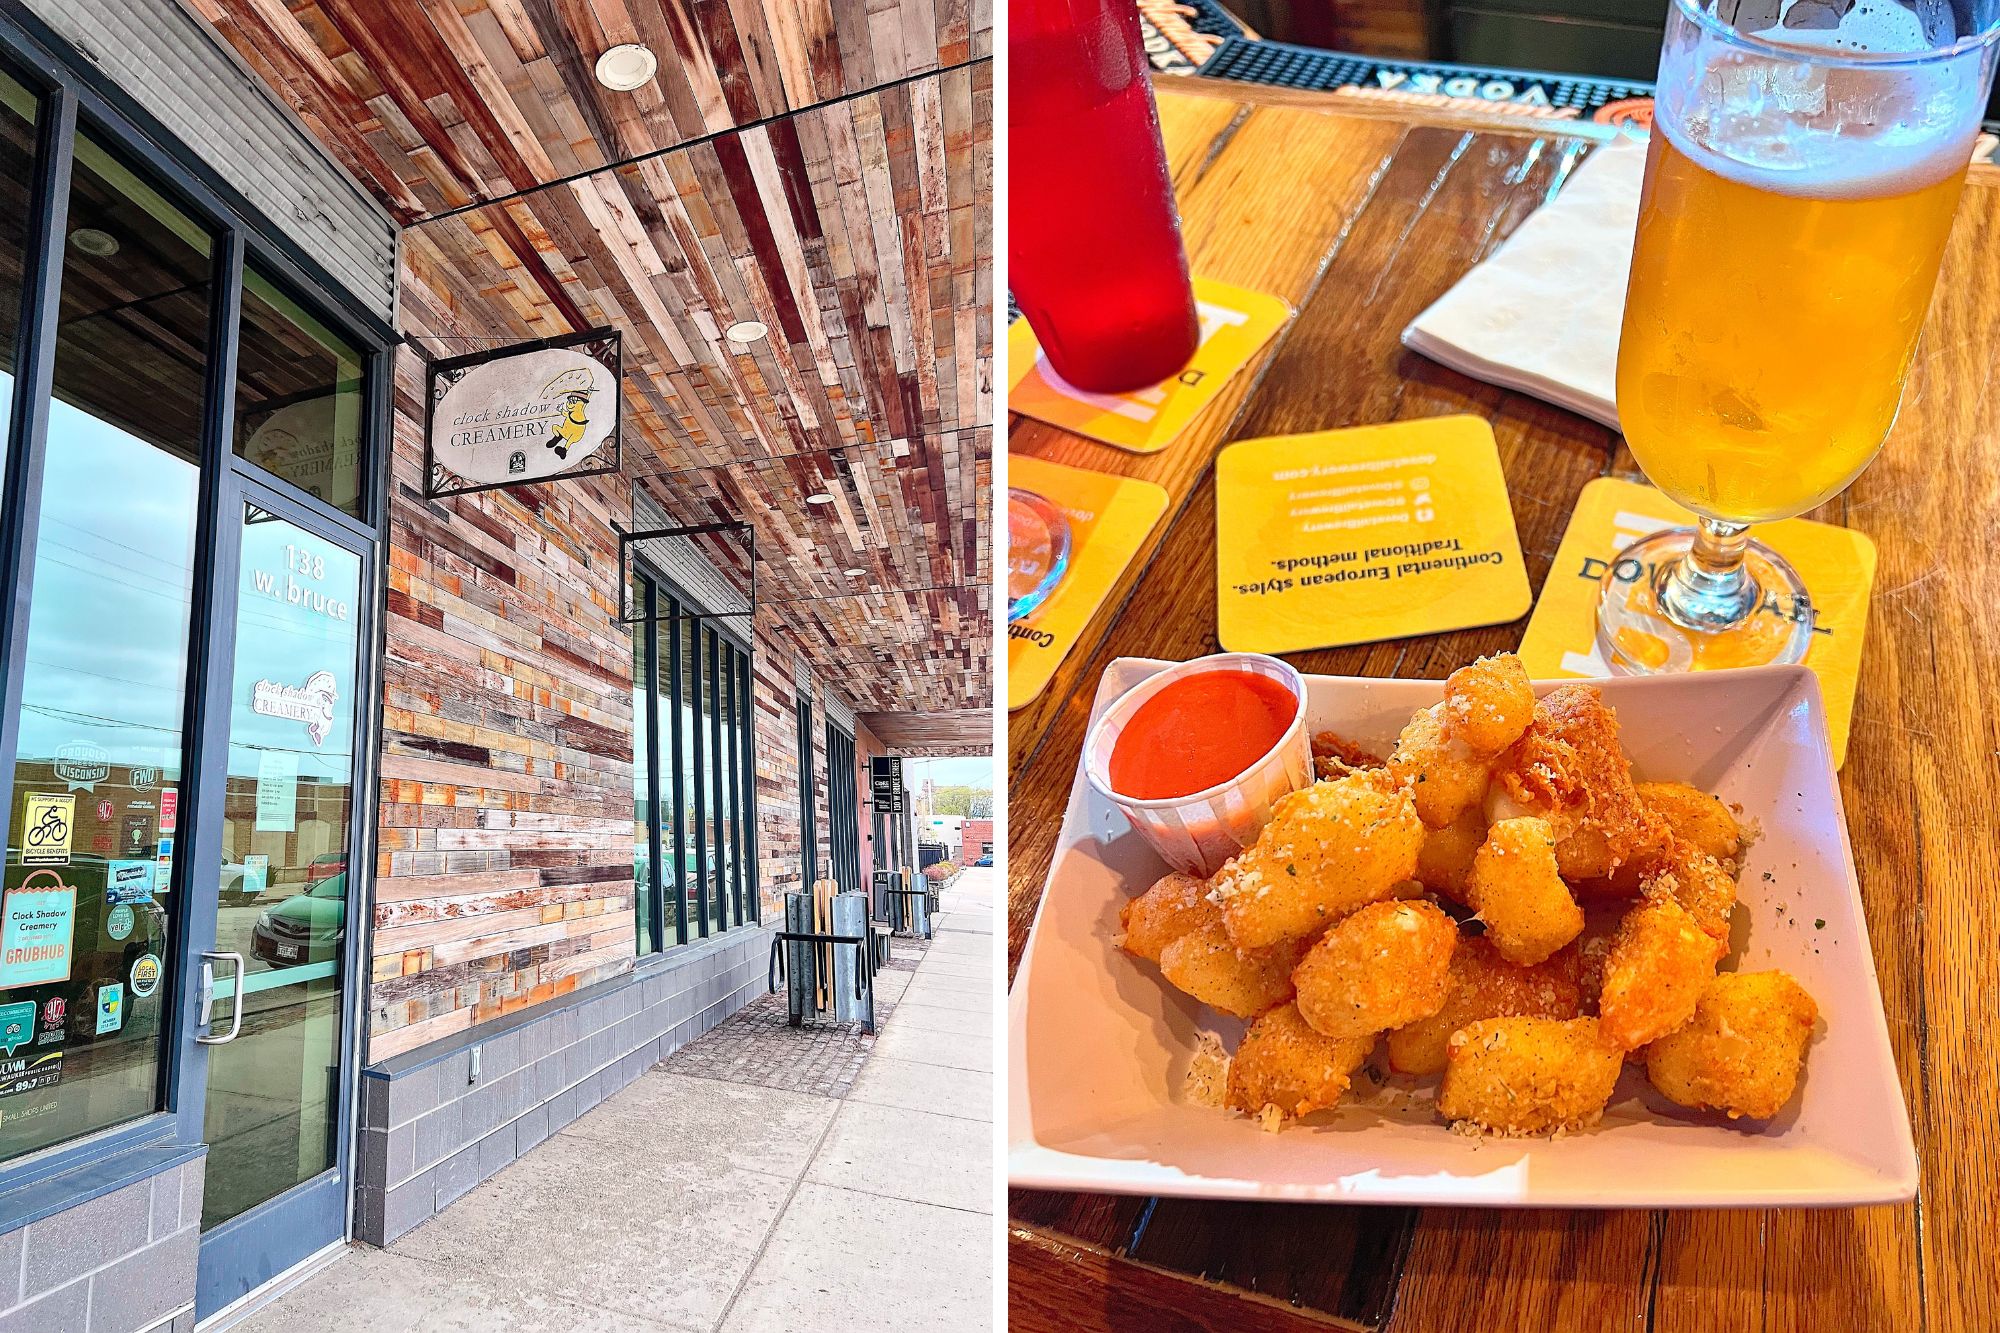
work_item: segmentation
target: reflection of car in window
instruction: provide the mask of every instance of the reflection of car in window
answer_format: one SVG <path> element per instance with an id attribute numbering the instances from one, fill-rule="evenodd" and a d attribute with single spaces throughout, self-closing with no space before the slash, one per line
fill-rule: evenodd
<path id="1" fill-rule="evenodd" d="M 275 967 L 286 967 L 336 958 L 343 938 L 347 879 L 344 857 L 321 857 L 313 863 L 315 870 L 326 864 L 338 864 L 338 871 L 309 885 L 307 889 L 263 910 L 252 931 L 253 955 Z"/>

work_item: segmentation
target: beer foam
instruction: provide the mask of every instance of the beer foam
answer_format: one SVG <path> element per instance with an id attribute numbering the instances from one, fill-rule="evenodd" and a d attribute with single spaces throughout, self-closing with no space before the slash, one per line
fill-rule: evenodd
<path id="1" fill-rule="evenodd" d="M 1951 117 L 1924 124 L 1918 111 L 1872 124 L 1848 120 L 1831 110 L 1816 116 L 1767 107 L 1718 115 L 1699 107 L 1691 117 L 1681 114 L 1680 97 L 1659 99 L 1654 124 L 1678 150 L 1705 169 L 1730 180 L 1775 193 L 1821 199 L 1885 198 L 1921 190 L 1966 169 L 1984 101 L 1968 92 L 1953 97 Z M 1907 77 L 1909 70 L 1890 75 L 1867 72 L 1854 77 L 1871 79 Z M 1939 89 L 1932 98 L 1952 95 Z"/>
<path id="2" fill-rule="evenodd" d="M 1926 34 L 1923 21 L 1915 11 L 1891 0 L 1860 0 L 1830 26 L 1821 26 L 1832 15 L 1825 0 L 1784 0 L 1777 25 L 1750 34 L 1766 42 L 1835 54 L 1916 54 L 1950 42 L 1953 34 L 1947 30 L 1937 34 L 1937 40 Z"/>
<path id="3" fill-rule="evenodd" d="M 1868 63 L 1867 58 L 1921 55 L 1949 46 L 1956 35 L 1950 8 L 1934 4 L 1926 17 L 1899 0 L 1851 0 L 1845 13 L 1836 9 L 1841 0 L 1782 0 L 1773 23 L 1747 35 L 1754 40 L 1796 51 L 1795 57 L 1716 44 L 1677 72 L 1665 61 L 1656 97 L 1655 122 L 1682 153 L 1717 175 L 1775 193 L 1824 199 L 1890 197 L 1926 188 L 1966 168 L 1985 101 L 1982 51 L 1968 51 L 1921 62 Z"/>

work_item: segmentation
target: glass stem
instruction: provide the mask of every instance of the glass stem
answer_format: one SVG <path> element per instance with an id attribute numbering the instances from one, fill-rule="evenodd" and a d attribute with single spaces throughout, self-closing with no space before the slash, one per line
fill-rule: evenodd
<path id="1" fill-rule="evenodd" d="M 1658 604 L 1671 620 L 1687 629 L 1708 632 L 1730 629 L 1744 622 L 1756 609 L 1759 590 L 1743 564 L 1748 544 L 1748 526 L 1702 517 L 1687 556 L 1660 571 L 1656 585 Z"/>

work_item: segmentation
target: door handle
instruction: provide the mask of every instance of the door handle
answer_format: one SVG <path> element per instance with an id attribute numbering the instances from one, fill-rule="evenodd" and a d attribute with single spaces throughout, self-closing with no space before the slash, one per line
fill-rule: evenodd
<path id="1" fill-rule="evenodd" d="M 201 1044 L 215 1045 L 226 1044 L 239 1037 L 242 1023 L 243 984 L 245 968 L 244 958 L 238 951 L 203 951 L 200 1026 L 210 1025 L 214 998 L 214 961 L 233 960 L 235 985 L 234 989 L 231 1026 L 226 1036 L 198 1035 L 194 1039 Z"/>

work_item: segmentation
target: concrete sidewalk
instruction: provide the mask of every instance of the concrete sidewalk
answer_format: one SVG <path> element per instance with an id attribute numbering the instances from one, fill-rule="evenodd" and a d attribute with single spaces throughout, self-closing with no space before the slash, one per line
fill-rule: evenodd
<path id="1" fill-rule="evenodd" d="M 820 1042 L 815 1066 L 837 1064 L 823 1049 L 829 1040 L 859 1046 L 859 1064 L 812 1091 L 770 1086 L 751 1056 L 705 1061 L 704 1043 L 732 1040 L 727 1023 L 684 1048 L 384 1251 L 362 1245 L 233 1327 L 263 1333 L 315 1330 L 661 1330 L 793 1333 L 800 1328 L 990 1330 L 995 1216 L 992 1029 L 996 1007 L 994 870 L 970 869 L 945 893 L 934 939 L 914 967 L 880 972 L 877 995 L 889 1010 L 872 1045 L 848 1033 L 798 1032 L 756 1015 L 742 1015 L 758 1042 Z"/>

